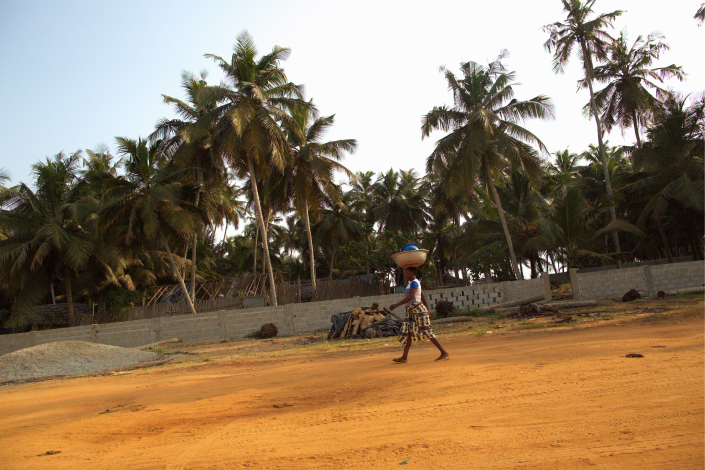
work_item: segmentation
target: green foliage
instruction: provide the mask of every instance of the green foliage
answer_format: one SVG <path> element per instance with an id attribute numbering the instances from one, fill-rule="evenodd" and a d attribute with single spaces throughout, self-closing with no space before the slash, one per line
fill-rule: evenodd
<path id="1" fill-rule="evenodd" d="M 145 296 L 150 297 L 148 292 L 139 290 L 131 291 L 121 287 L 117 287 L 109 290 L 105 293 L 104 297 L 106 308 L 114 317 L 121 311 L 125 309 L 137 306 L 141 306 Z"/>
<path id="2" fill-rule="evenodd" d="M 467 258 L 466 264 L 469 268 L 470 276 L 473 281 L 477 282 L 484 278 L 487 273 L 492 273 L 494 281 L 504 281 L 512 279 L 512 271 L 506 251 L 502 243 L 498 242 L 494 242 L 487 245 L 480 241 L 477 242 Z"/>
<path id="3" fill-rule="evenodd" d="M 361 241 L 351 241 L 341 247 L 340 253 L 347 261 L 349 267 L 358 269 L 362 272 L 369 274 L 377 274 L 379 279 L 390 277 L 401 283 L 400 270 L 392 259 L 392 255 L 400 251 L 403 246 L 414 241 L 414 237 L 407 233 L 395 233 L 390 230 L 368 234 L 368 238 Z M 424 277 L 426 266 L 418 273 L 420 278 Z"/>

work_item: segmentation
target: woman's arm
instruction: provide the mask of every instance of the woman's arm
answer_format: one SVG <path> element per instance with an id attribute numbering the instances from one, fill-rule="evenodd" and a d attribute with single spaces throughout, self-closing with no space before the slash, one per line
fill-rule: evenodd
<path id="1" fill-rule="evenodd" d="M 399 306 L 403 304 L 407 303 L 411 301 L 415 298 L 415 295 L 417 288 L 411 288 L 409 292 L 403 300 L 395 304 L 393 304 L 388 308 L 392 311 Z"/>

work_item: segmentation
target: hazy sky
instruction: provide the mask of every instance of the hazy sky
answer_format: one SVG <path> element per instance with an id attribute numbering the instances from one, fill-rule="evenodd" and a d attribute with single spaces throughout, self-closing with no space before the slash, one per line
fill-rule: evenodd
<path id="1" fill-rule="evenodd" d="M 28 181 L 31 164 L 59 152 L 93 148 L 102 143 L 115 149 L 115 135 L 133 138 L 150 134 L 157 119 L 172 116 L 171 110 L 162 100 L 162 93 L 183 99 L 180 83 L 181 71 L 210 71 L 209 82 L 218 83 L 222 77 L 213 62 L 203 57 L 206 52 L 228 57 L 238 33 L 248 29 L 262 54 L 268 52 L 274 44 L 292 48 L 291 58 L 283 65 L 292 81 L 302 84 L 324 115 L 336 113 L 336 124 L 328 138 L 357 138 L 360 149 L 343 162 L 354 171 L 416 168 L 420 174 L 439 134 L 421 142 L 420 118 L 434 106 L 452 103 L 438 66 L 444 65 L 456 71 L 461 60 L 487 63 L 504 48 L 512 54 L 506 63 L 523 84 L 515 89 L 520 100 L 547 93 L 557 106 L 556 122 L 529 122 L 525 125 L 542 139 L 551 152 L 568 147 L 578 153 L 596 140 L 595 124 L 582 116 L 581 109 L 588 99 L 587 91 L 575 92 L 581 68 L 574 57 L 565 75 L 553 75 L 550 55 L 542 48 L 547 36 L 540 27 L 564 18 L 559 0 L 519 0 L 499 2 L 437 1 L 421 3 L 359 0 L 354 2 L 304 1 L 75 1 L 0 0 L 0 166 L 9 169 L 13 182 Z M 687 82 L 668 84 L 688 94 L 705 90 L 705 67 L 701 52 L 705 41 L 705 26 L 699 28 L 692 17 L 702 0 L 676 0 L 665 4 L 640 0 L 598 0 L 596 11 L 627 10 L 615 25 L 614 35 L 626 27 L 632 40 L 656 30 L 664 33 L 671 47 L 658 65 L 679 64 L 688 74 Z M 609 137 L 611 144 L 634 141 L 631 131 L 623 139 L 618 130 Z"/>

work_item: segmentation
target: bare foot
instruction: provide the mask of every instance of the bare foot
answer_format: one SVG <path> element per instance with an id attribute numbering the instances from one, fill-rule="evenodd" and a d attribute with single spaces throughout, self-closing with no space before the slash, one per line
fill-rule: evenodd
<path id="1" fill-rule="evenodd" d="M 398 363 L 407 363 L 407 359 L 403 358 L 395 358 L 394 357 L 393 362 Z"/>
<path id="2" fill-rule="evenodd" d="M 444 353 L 436 359 L 435 360 L 435 361 L 439 361 L 446 360 L 450 359 L 450 357 L 448 353 Z"/>

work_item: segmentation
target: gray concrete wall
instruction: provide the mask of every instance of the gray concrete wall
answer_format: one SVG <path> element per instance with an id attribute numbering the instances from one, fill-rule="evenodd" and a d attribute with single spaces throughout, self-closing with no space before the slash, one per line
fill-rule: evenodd
<path id="1" fill-rule="evenodd" d="M 668 259 L 657 259 L 655 260 L 650 260 L 628 263 L 623 263 L 621 266 L 617 265 L 609 265 L 578 269 L 578 273 L 583 273 L 630 268 L 651 265 L 658 265 L 669 264 Z M 695 260 L 692 256 L 685 256 L 674 258 L 674 263 L 691 262 Z"/>
<path id="2" fill-rule="evenodd" d="M 550 282 L 556 284 L 560 284 L 569 283 L 570 281 L 569 273 L 565 272 L 560 272 L 562 273 L 554 273 L 550 274 L 549 279 L 550 277 Z"/>
<path id="3" fill-rule="evenodd" d="M 583 273 L 579 271 L 571 270 L 571 283 L 573 284 L 574 300 L 605 300 L 610 299 L 621 300 L 622 296 L 631 289 L 643 292 L 648 296 L 655 296 L 656 292 L 689 287 L 696 287 L 705 285 L 705 263 L 701 261 L 635 267 L 623 269 Z"/>
<path id="4" fill-rule="evenodd" d="M 363 297 L 269 307 L 262 307 L 160 317 L 148 319 L 47 330 L 16 334 L 0 335 L 0 355 L 24 348 L 55 341 L 78 340 L 125 347 L 135 347 L 170 338 L 178 337 L 186 341 L 225 339 L 242 337 L 257 330 L 265 323 L 274 323 L 282 335 L 309 332 L 331 326 L 330 318 L 333 314 L 351 310 L 358 307 L 370 307 L 374 302 L 382 306 L 388 306 L 402 299 L 400 294 Z M 457 307 L 478 307 L 545 293 L 550 297 L 550 286 L 547 278 L 425 291 L 431 309 L 441 299 L 449 300 Z"/>

